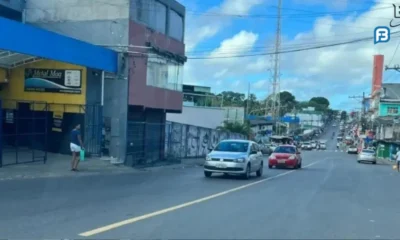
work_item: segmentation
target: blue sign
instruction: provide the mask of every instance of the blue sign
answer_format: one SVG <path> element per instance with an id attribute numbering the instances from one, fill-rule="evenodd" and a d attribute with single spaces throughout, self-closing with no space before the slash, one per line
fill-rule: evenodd
<path id="1" fill-rule="evenodd" d="M 374 44 L 381 43 L 385 43 L 390 41 L 390 29 L 388 27 L 384 26 L 379 26 L 375 28 L 374 33 Z"/>

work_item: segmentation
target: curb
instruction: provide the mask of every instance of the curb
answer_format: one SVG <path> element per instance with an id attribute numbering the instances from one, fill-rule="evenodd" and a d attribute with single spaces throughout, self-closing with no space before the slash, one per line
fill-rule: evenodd
<path id="1" fill-rule="evenodd" d="M 380 158 L 377 158 L 377 161 L 382 164 L 387 165 L 393 165 L 397 162 L 389 160 Z"/>

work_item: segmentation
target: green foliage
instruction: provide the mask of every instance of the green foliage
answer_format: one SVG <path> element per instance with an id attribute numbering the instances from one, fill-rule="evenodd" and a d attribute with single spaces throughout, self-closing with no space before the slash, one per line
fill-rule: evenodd
<path id="1" fill-rule="evenodd" d="M 224 126 L 216 128 L 218 129 L 216 130 L 232 132 L 233 133 L 238 133 L 247 136 L 251 133 L 251 129 L 249 125 L 250 124 L 244 123 L 244 124 L 236 122 L 231 122 L 225 121 L 224 124 Z"/>

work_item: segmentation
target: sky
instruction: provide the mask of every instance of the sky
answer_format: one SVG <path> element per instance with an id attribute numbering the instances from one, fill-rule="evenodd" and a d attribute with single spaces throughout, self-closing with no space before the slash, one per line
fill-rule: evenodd
<path id="1" fill-rule="evenodd" d="M 331 108 L 343 110 L 353 110 L 361 107 L 360 99 L 348 98 L 352 96 L 369 95 L 371 91 L 373 54 L 381 54 L 385 55 L 385 65 L 400 64 L 400 52 L 395 52 L 400 38 L 392 36 L 390 42 L 374 44 L 373 35 L 376 26 L 388 26 L 394 15 L 393 3 L 386 0 L 382 1 L 364 0 L 283 0 L 282 9 L 281 47 L 282 51 L 339 43 L 364 38 L 372 38 L 365 41 L 337 46 L 290 53 L 279 54 L 279 66 L 280 91 L 289 91 L 300 101 L 306 101 L 315 96 L 325 96 L 331 103 Z M 248 88 L 261 100 L 272 93 L 273 65 L 273 55 L 267 55 L 274 51 L 275 38 L 277 26 L 278 0 L 177 0 L 186 7 L 185 45 L 188 61 L 184 67 L 184 83 L 211 87 L 212 92 L 231 91 L 247 93 Z M 400 82 L 400 74 L 395 71 L 384 71 L 384 82 Z M 250 57 L 237 57 L 244 55 L 254 55 Z M 397 30 L 392 28 L 392 32 Z"/>

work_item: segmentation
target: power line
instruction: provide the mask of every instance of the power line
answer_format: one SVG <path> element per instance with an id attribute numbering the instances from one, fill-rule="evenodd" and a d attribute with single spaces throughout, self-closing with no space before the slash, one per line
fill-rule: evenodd
<path id="1" fill-rule="evenodd" d="M 277 54 L 289 53 L 305 51 L 318 49 L 331 47 L 344 45 L 357 43 L 366 41 L 370 41 L 374 39 L 373 38 L 370 37 L 366 38 L 356 39 L 354 40 L 336 43 L 317 46 L 301 48 L 288 50 L 280 50 Z M 204 59 L 235 58 L 242 58 L 247 57 L 262 56 L 274 54 L 276 53 L 272 52 L 264 52 L 264 53 L 244 54 L 240 55 L 222 56 L 218 56 L 210 57 L 212 56 L 206 57 L 188 57 L 188 59 L 194 59 L 192 60 L 199 59 Z M 396 32 L 391 35 L 395 34 L 400 33 L 400 31 Z"/>
<path id="2" fill-rule="evenodd" d="M 270 50 L 274 47 L 272 46 L 268 46 L 270 47 L 259 45 L 243 45 L 239 46 L 226 48 L 223 49 L 227 51 L 218 52 L 220 53 L 218 54 L 226 53 L 233 54 L 231 53 L 247 51 L 266 50 Z M 282 44 L 283 47 L 288 48 L 295 48 L 304 47 L 317 46 L 315 45 L 338 43 L 338 41 L 336 40 L 332 40 L 330 41 L 323 41 L 295 43 Z M 214 51 L 215 51 L 216 47 L 210 47 L 206 48 L 201 48 L 197 50 L 187 51 L 186 54 L 205 53 L 210 53 Z M 349 40 L 349 41 L 355 38 L 354 37 L 347 39 Z M 371 32 L 367 32 L 370 33 L 367 35 L 371 35 Z M 346 39 L 342 39 L 342 40 L 346 40 Z"/>

